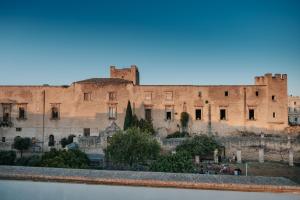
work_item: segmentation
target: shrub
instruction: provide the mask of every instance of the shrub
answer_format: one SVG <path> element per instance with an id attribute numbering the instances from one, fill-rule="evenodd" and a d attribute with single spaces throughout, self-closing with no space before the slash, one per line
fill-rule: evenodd
<path id="1" fill-rule="evenodd" d="M 194 170 L 192 159 L 189 153 L 182 151 L 175 154 L 171 154 L 165 155 L 160 156 L 156 161 L 151 164 L 150 169 L 152 171 L 167 172 L 182 173 L 186 173 L 193 172 Z"/>
<path id="2" fill-rule="evenodd" d="M 173 133 L 168 135 L 169 136 L 165 137 L 169 139 L 170 138 L 178 138 L 189 137 L 189 133 L 187 132 L 181 132 L 177 131 Z"/>
<path id="3" fill-rule="evenodd" d="M 157 158 L 160 150 L 160 146 L 157 141 L 153 138 L 147 133 L 143 132 L 138 128 L 131 128 L 124 132 L 121 131 L 113 135 L 107 148 L 105 152 L 107 160 L 111 160 L 114 164 L 128 165 L 132 168 L 134 165 L 145 164 L 147 160 L 152 160 Z"/>
<path id="4" fill-rule="evenodd" d="M 189 119 L 189 114 L 186 112 L 182 112 L 181 114 L 180 123 L 181 121 L 181 126 L 183 130 L 187 130 L 186 129 L 188 125 Z"/>
<path id="5" fill-rule="evenodd" d="M 19 136 L 18 136 L 14 138 L 14 142 L 13 147 L 16 149 L 20 151 L 21 155 L 21 158 L 24 150 L 28 150 L 31 145 L 31 139 L 27 137 L 23 138 Z"/>
<path id="6" fill-rule="evenodd" d="M 65 148 L 66 145 L 73 143 L 73 138 L 76 136 L 74 135 L 70 135 L 66 138 L 62 138 L 60 142 L 63 148 Z"/>
<path id="7" fill-rule="evenodd" d="M 206 135 L 200 135 L 186 140 L 180 145 L 176 147 L 176 151 L 186 151 L 192 156 L 198 155 L 204 157 L 202 156 L 212 155 L 215 149 L 219 149 L 220 147 L 220 146 L 214 138 Z"/>
<path id="8" fill-rule="evenodd" d="M 37 155 L 32 155 L 34 156 L 24 157 L 17 159 L 16 164 L 16 165 L 25 166 L 39 166 L 41 161 L 41 157 Z"/>
<path id="9" fill-rule="evenodd" d="M 16 158 L 16 152 L 14 151 L 0 151 L 0 165 L 13 165 Z"/>
<path id="10" fill-rule="evenodd" d="M 87 155 L 79 150 L 68 150 L 70 151 L 63 150 L 59 150 L 51 149 L 51 151 L 44 154 L 41 159 L 41 163 L 40 166 L 47 167 L 69 168 L 87 168 L 89 164 L 89 161 Z"/>

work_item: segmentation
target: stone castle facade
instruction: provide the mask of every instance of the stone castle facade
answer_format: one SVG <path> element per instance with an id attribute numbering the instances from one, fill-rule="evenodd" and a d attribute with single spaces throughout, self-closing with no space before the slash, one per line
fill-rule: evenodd
<path id="1" fill-rule="evenodd" d="M 0 134 L 2 143 L 12 140 L 15 136 L 30 137 L 42 142 L 46 146 L 58 144 L 60 139 L 71 134 L 78 136 L 97 136 L 113 123 L 122 129 L 128 100 L 130 101 L 134 113 L 140 118 L 144 118 L 152 121 L 155 128 L 161 137 L 178 130 L 180 125 L 180 113 L 187 112 L 190 116 L 188 128 L 189 133 L 206 133 L 217 135 L 235 134 L 242 131 L 261 132 L 283 131 L 288 125 L 287 74 L 267 74 L 255 78 L 255 84 L 249 85 L 140 85 L 138 68 L 134 65 L 129 68 L 118 69 L 114 66 L 110 66 L 110 78 L 94 78 L 75 82 L 68 86 L 51 86 L 47 85 L 37 86 L 0 86 Z"/>
<path id="2" fill-rule="evenodd" d="M 289 96 L 288 99 L 288 115 L 289 123 L 292 125 L 300 125 L 300 96 Z"/>

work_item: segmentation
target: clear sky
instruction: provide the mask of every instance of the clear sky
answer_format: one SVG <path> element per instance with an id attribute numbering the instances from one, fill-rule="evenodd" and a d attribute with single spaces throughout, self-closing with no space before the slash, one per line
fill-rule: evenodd
<path id="1" fill-rule="evenodd" d="M 75 81 L 93 77 L 108 77 L 110 64 L 122 67 L 135 64 L 140 68 L 141 84 L 254 84 L 254 76 L 269 72 L 274 73 L 287 73 L 289 80 L 289 94 L 300 95 L 300 1 L 280 0 L 218 0 L 196 1 L 182 0 L 134 0 L 80 1 L 72 0 L 68 1 L 58 0 L 40 1 L 26 0 L 0 0 L 0 84 L 10 85 L 21 84 L 69 84 Z"/>

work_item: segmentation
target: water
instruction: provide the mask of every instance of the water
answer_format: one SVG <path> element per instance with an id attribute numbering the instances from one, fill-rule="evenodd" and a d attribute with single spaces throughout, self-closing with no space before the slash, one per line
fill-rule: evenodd
<path id="1" fill-rule="evenodd" d="M 78 200 L 95 200 L 93 199 L 102 200 L 139 200 L 143 199 L 148 200 L 195 200 L 205 200 L 252 200 L 300 200 L 300 196 L 295 194 L 279 193 L 269 193 L 247 192 L 220 191 L 206 190 L 175 189 L 173 188 L 159 188 L 141 187 L 121 186 L 99 185 L 62 183 L 44 182 L 23 181 L 5 180 L 0 180 L 0 199 L 3 200 Z"/>

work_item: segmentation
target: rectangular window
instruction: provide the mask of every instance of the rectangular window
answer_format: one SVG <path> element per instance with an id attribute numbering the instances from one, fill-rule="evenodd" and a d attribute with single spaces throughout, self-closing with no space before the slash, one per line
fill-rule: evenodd
<path id="1" fill-rule="evenodd" d="M 225 91 L 224 94 L 225 96 L 229 96 L 229 92 L 227 91 Z"/>
<path id="2" fill-rule="evenodd" d="M 296 105 L 296 102 L 294 102 L 294 105 Z"/>
<path id="3" fill-rule="evenodd" d="M 5 139 L 7 138 L 3 137 L 2 136 L 2 140 L 0 141 L 5 142 Z"/>
<path id="4" fill-rule="evenodd" d="M 24 107 L 19 107 L 19 112 L 18 119 L 22 120 L 26 119 L 26 112 Z"/>
<path id="5" fill-rule="evenodd" d="M 202 96 L 202 92 L 200 90 L 198 93 L 198 97 L 201 98 Z"/>
<path id="6" fill-rule="evenodd" d="M 10 122 L 11 120 L 11 104 L 2 104 L 3 114 L 3 121 L 6 122 Z"/>
<path id="7" fill-rule="evenodd" d="M 59 120 L 60 118 L 60 104 L 56 103 L 55 104 L 51 104 L 51 120 Z"/>
<path id="8" fill-rule="evenodd" d="M 201 120 L 202 116 L 201 117 L 202 113 L 202 110 L 200 109 L 196 109 L 195 112 L 195 119 L 197 120 Z"/>
<path id="9" fill-rule="evenodd" d="M 109 92 L 108 96 L 109 94 L 109 101 L 116 101 L 117 100 L 116 93 L 117 92 Z"/>
<path id="10" fill-rule="evenodd" d="M 255 120 L 255 110 L 253 109 L 249 109 L 249 120 Z"/>
<path id="11" fill-rule="evenodd" d="M 272 101 L 276 101 L 276 96 L 274 95 L 272 95 Z"/>
<path id="12" fill-rule="evenodd" d="M 171 120 L 172 118 L 172 112 L 171 111 L 167 111 L 166 114 L 166 120 Z"/>
<path id="13" fill-rule="evenodd" d="M 298 122 L 298 118 L 296 116 L 295 118 L 295 122 Z"/>
<path id="14" fill-rule="evenodd" d="M 220 120 L 226 120 L 227 119 L 226 114 L 226 109 L 220 109 Z"/>
<path id="15" fill-rule="evenodd" d="M 16 132 L 21 132 L 22 130 L 22 128 L 18 127 L 16 128 Z"/>
<path id="16" fill-rule="evenodd" d="M 83 131 L 83 135 L 86 137 L 90 136 L 90 128 L 84 128 Z"/>
<path id="17" fill-rule="evenodd" d="M 145 110 L 145 119 L 150 122 L 152 121 L 152 110 L 148 108 L 146 109 Z"/>
<path id="18" fill-rule="evenodd" d="M 116 106 L 109 106 L 109 111 L 108 109 L 109 114 L 108 112 L 109 115 L 109 119 L 116 119 L 117 115 L 117 110 Z"/>
<path id="19" fill-rule="evenodd" d="M 172 120 L 173 118 L 173 106 L 166 106 L 165 109 L 165 119 L 168 120 Z"/>
<path id="20" fill-rule="evenodd" d="M 152 100 L 152 92 L 145 92 L 145 100 L 149 100 L 148 101 Z"/>
<path id="21" fill-rule="evenodd" d="M 256 96 L 259 96 L 259 92 L 257 90 L 256 92 Z"/>
<path id="22" fill-rule="evenodd" d="M 172 101 L 173 99 L 173 92 L 165 92 L 165 100 Z"/>
<path id="23" fill-rule="evenodd" d="M 276 114 L 277 113 L 273 112 L 273 118 L 276 118 Z"/>
<path id="24" fill-rule="evenodd" d="M 91 93 L 84 93 L 84 101 L 91 101 Z"/>

